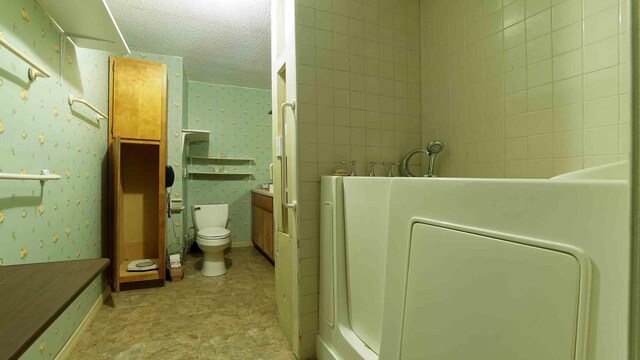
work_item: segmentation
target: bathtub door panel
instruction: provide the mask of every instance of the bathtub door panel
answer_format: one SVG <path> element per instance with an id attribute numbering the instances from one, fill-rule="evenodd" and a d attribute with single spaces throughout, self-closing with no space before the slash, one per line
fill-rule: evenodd
<path id="1" fill-rule="evenodd" d="M 349 320 L 354 333 L 370 348 L 379 355 L 382 333 L 382 316 L 384 300 L 386 254 L 388 234 L 390 180 L 383 178 L 378 179 L 364 178 L 344 178 L 346 268 L 347 272 Z"/>
<path id="2" fill-rule="evenodd" d="M 570 254 L 558 251 L 436 226 L 416 223 L 412 230 L 401 349 L 401 359 L 414 359 L 541 360 L 563 360 L 576 359 L 576 354 L 582 353 L 577 347 L 579 306 L 581 281 L 580 262 Z"/>

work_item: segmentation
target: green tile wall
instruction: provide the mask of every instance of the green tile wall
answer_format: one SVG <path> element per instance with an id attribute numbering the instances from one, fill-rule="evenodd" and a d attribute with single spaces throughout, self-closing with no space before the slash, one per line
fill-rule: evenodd
<path id="1" fill-rule="evenodd" d="M 228 227 L 231 231 L 232 243 L 251 241 L 251 205 L 250 190 L 262 183 L 269 182 L 269 166 L 271 162 L 271 115 L 267 115 L 271 108 L 271 92 L 267 90 L 246 88 L 197 82 L 189 82 L 188 128 L 212 131 L 209 143 L 194 143 L 189 146 L 190 154 L 197 155 L 208 154 L 212 156 L 241 157 L 253 158 L 255 162 L 239 164 L 217 163 L 209 161 L 199 161 L 189 166 L 194 169 L 211 171 L 217 165 L 221 171 L 224 164 L 229 172 L 249 171 L 256 174 L 250 178 L 229 178 L 210 176 L 188 176 L 188 205 L 226 203 L 230 204 L 230 218 Z"/>
<path id="2" fill-rule="evenodd" d="M 27 78 L 27 65 L 4 48 L 0 48 L 0 172 L 37 173 L 44 168 L 62 176 L 61 180 L 48 182 L 42 188 L 38 181 L 0 180 L 0 264 L 7 265 L 94 258 L 102 256 L 105 225 L 105 189 L 107 137 L 107 120 L 97 121 L 94 113 L 82 106 L 68 107 L 67 98 L 69 94 L 82 96 L 102 110 L 107 112 L 108 92 L 107 53 L 92 50 L 76 49 L 67 41 L 61 80 L 59 57 L 61 48 L 58 30 L 33 0 L 4 0 L 0 13 L 0 36 L 44 66 L 52 77 L 30 83 Z M 102 291 L 103 282 L 98 278 L 53 324 L 21 358 L 26 359 L 53 359 L 84 318 Z"/>

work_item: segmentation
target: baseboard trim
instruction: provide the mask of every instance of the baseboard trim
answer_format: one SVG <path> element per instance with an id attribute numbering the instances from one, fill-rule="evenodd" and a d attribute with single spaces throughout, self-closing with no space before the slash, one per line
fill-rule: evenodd
<path id="1" fill-rule="evenodd" d="M 252 241 L 240 241 L 238 242 L 231 242 L 231 248 L 241 248 L 252 247 L 254 246 Z"/>
<path id="2" fill-rule="evenodd" d="M 93 305 L 83 320 L 74 332 L 55 358 L 55 360 L 64 360 L 68 359 L 75 347 L 81 336 L 86 330 L 93 321 L 102 307 L 104 303 L 108 297 L 110 293 L 109 287 L 106 287 L 102 294 L 98 298 Z"/>

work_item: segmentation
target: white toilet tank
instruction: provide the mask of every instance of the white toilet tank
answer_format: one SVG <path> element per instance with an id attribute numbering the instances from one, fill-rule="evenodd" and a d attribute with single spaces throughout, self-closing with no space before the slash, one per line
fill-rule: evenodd
<path id="1" fill-rule="evenodd" d="M 193 205 L 192 210 L 193 220 L 196 231 L 202 229 L 213 227 L 217 227 L 226 228 L 228 217 L 228 204 L 220 204 L 218 205 Z"/>

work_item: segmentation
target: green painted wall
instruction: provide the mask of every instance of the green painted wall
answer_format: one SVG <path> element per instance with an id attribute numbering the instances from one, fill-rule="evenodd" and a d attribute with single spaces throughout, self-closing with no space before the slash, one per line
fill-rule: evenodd
<path id="1" fill-rule="evenodd" d="M 271 151 L 271 116 L 267 114 L 271 108 L 271 92 L 267 90 L 246 88 L 197 82 L 189 82 L 188 128 L 212 131 L 209 143 L 192 143 L 189 148 L 189 153 L 193 155 L 203 155 L 253 158 L 255 162 L 245 163 L 218 163 L 210 161 L 195 161 L 188 166 L 193 169 L 211 171 L 217 166 L 220 171 L 224 165 L 229 172 L 249 171 L 254 173 L 254 177 L 233 177 L 189 175 L 188 180 L 188 205 L 224 203 L 230 204 L 230 218 L 228 227 L 231 231 L 232 242 L 244 242 L 251 241 L 251 205 L 250 190 L 262 183 L 269 182 L 269 166 L 272 162 Z M 189 226 L 194 226 L 190 219 Z"/>
<path id="2" fill-rule="evenodd" d="M 39 173 L 41 169 L 48 169 L 62 176 L 61 180 L 48 182 L 42 188 L 37 181 L 0 180 L 0 264 L 6 265 L 95 258 L 102 256 L 105 225 L 105 212 L 104 199 L 106 187 L 107 120 L 96 121 L 95 114 L 82 106 L 68 107 L 67 98 L 68 94 L 81 95 L 106 113 L 108 98 L 108 53 L 74 48 L 67 41 L 61 80 L 59 57 L 59 32 L 33 0 L 3 0 L 0 16 L 0 35 L 41 64 L 51 73 L 51 77 L 30 83 L 26 77 L 28 65 L 4 49 L 0 48 L 0 172 Z M 103 286 L 102 279 L 97 279 L 53 324 L 24 355 L 23 359 L 52 359 L 66 342 L 98 298 Z"/>

